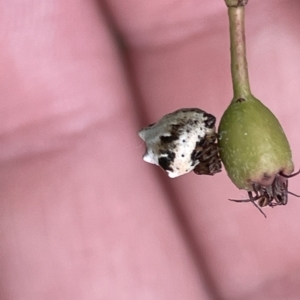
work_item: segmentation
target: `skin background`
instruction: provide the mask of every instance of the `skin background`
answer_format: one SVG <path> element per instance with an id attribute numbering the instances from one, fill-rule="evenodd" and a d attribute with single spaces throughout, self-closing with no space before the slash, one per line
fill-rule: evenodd
<path id="1" fill-rule="evenodd" d="M 208 1 L 193 0 L 183 1 L 168 0 L 50 1 L 5 1 L 0 2 L 0 164 L 0 300 L 71 299 L 159 299 L 299 299 L 300 261 L 300 201 L 291 196 L 287 207 L 266 208 L 267 220 L 250 204 L 229 203 L 228 198 L 246 198 L 246 193 L 235 188 L 224 172 L 211 178 L 190 174 L 171 180 L 157 167 L 143 162 L 144 144 L 136 134 L 140 128 L 156 121 L 163 115 L 183 107 L 199 107 L 220 119 L 232 96 L 229 62 L 229 38 L 226 8 L 222 0 Z M 300 2 L 279 0 L 265 1 L 249 0 L 246 13 L 246 31 L 248 63 L 253 94 L 267 105 L 279 119 L 290 141 L 296 170 L 300 167 L 299 119 L 300 69 Z M 299 177 L 290 180 L 290 191 L 300 193 Z"/>

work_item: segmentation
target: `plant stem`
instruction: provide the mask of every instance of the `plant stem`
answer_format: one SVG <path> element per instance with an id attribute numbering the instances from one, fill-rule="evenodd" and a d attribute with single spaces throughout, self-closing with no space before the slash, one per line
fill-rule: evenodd
<path id="1" fill-rule="evenodd" d="M 249 81 L 248 76 L 248 70 L 246 56 L 245 33 L 244 20 L 245 14 L 245 10 L 244 6 L 247 2 L 242 2 L 238 1 L 237 5 L 231 6 L 234 0 L 226 0 L 226 4 L 228 5 L 228 11 L 230 27 L 230 40 L 231 62 L 231 70 L 233 86 L 234 95 L 233 102 L 239 99 L 250 100 L 252 95 L 251 94 Z"/>

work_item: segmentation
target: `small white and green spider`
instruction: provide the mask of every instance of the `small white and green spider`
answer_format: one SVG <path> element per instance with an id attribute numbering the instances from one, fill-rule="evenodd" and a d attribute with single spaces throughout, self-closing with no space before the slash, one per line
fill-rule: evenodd
<path id="1" fill-rule="evenodd" d="M 216 119 L 213 115 L 209 114 L 204 111 L 197 108 L 185 108 L 166 115 L 157 122 L 146 127 L 139 131 L 139 136 L 145 141 L 147 149 L 143 158 L 146 162 L 157 165 L 166 171 L 169 177 L 174 178 L 187 173 L 193 170 L 197 175 L 213 175 L 221 171 L 221 163 L 218 152 L 217 141 L 217 135 L 215 131 L 215 125 Z"/>

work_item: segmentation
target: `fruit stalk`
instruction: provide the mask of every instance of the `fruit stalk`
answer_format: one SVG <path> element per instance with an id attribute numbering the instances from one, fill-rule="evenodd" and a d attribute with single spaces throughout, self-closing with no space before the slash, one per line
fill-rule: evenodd
<path id="1" fill-rule="evenodd" d="M 294 168 L 292 160 L 291 150 L 288 141 L 278 120 L 270 110 L 251 94 L 246 57 L 245 34 L 244 22 L 245 16 L 245 6 L 249 0 L 225 0 L 228 7 L 229 22 L 230 24 L 231 68 L 233 88 L 233 99 L 221 118 L 218 131 L 219 139 L 218 144 L 220 151 L 220 156 L 228 175 L 234 184 L 240 189 L 245 189 L 248 193 L 250 199 L 240 200 L 233 200 L 239 202 L 251 202 L 258 207 L 256 201 L 260 207 L 267 206 L 285 205 L 287 202 L 288 194 L 293 194 L 288 189 L 288 178 L 292 177 L 299 173 L 292 174 Z"/>
<path id="2" fill-rule="evenodd" d="M 245 15 L 245 10 L 244 5 L 235 7 L 233 6 L 228 7 L 228 11 L 230 26 L 230 39 L 231 61 L 231 70 L 234 96 L 232 101 L 235 101 L 241 98 L 246 100 L 251 94 L 248 73 L 247 61 L 246 56 L 245 33 L 245 27 L 244 23 Z"/>

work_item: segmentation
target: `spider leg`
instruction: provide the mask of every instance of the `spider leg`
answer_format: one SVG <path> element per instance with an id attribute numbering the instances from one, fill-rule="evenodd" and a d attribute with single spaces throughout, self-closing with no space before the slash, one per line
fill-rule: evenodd
<path id="1" fill-rule="evenodd" d="M 261 195 L 260 197 L 256 191 L 254 192 L 256 192 L 256 196 L 254 198 L 251 191 L 248 192 L 249 198 L 250 199 L 227 199 L 234 202 L 249 202 L 253 203 L 254 206 L 262 213 L 265 218 L 266 218 L 266 216 L 264 212 L 263 213 L 262 209 L 254 202 L 258 200 L 263 196 Z"/>
<path id="2" fill-rule="evenodd" d="M 266 214 L 265 214 L 259 206 L 253 201 L 251 201 L 256 208 L 262 213 L 265 218 L 267 218 Z"/>
<path id="3" fill-rule="evenodd" d="M 287 193 L 292 195 L 296 197 L 300 197 L 300 195 L 298 195 L 289 191 L 287 191 Z"/>
<path id="4" fill-rule="evenodd" d="M 279 175 L 286 178 L 291 178 L 299 174 L 300 174 L 300 170 L 299 168 L 299 171 L 298 171 L 295 173 L 289 175 L 285 175 L 281 170 L 279 173 Z"/>
<path id="5" fill-rule="evenodd" d="M 286 175 L 281 172 L 280 171 L 279 175 L 285 178 L 290 178 L 295 176 L 299 174 L 300 174 L 300 170 L 299 168 L 299 172 L 298 170 L 296 173 L 290 175 Z M 292 195 L 296 197 L 300 197 L 300 195 L 298 195 L 292 192 L 288 191 L 288 182 L 286 182 L 286 194 L 288 194 Z"/>
<path id="6" fill-rule="evenodd" d="M 236 202 L 253 202 L 253 200 L 249 199 L 228 199 L 229 201 Z"/>

